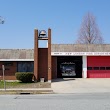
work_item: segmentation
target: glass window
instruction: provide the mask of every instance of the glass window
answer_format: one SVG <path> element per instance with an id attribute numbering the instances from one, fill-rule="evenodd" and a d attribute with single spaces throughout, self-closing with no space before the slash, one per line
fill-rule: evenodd
<path id="1" fill-rule="evenodd" d="M 94 70 L 99 70 L 99 67 L 93 67 Z"/>
<path id="2" fill-rule="evenodd" d="M 105 67 L 100 67 L 100 70 L 105 70 Z"/>
<path id="3" fill-rule="evenodd" d="M 8 66 L 13 66 L 13 62 L 3 62 L 3 65 Z"/>
<path id="4" fill-rule="evenodd" d="M 92 70 L 92 67 L 87 67 L 87 70 Z"/>
<path id="5" fill-rule="evenodd" d="M 106 67 L 106 70 L 110 70 L 110 67 Z"/>
<path id="6" fill-rule="evenodd" d="M 20 72 L 33 72 L 34 68 L 34 62 L 18 62 L 17 67 L 17 71 Z"/>

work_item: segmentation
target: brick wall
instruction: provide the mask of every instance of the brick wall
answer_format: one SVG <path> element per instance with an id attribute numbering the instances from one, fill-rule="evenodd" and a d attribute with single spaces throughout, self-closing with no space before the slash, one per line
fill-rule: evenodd
<path id="1" fill-rule="evenodd" d="M 43 77 L 43 79 L 44 77 L 47 82 L 48 78 L 48 49 L 46 48 L 39 48 L 38 51 L 39 51 L 38 54 L 38 61 L 39 59 L 38 64 L 38 77 L 39 79 Z M 52 79 L 58 78 L 57 77 L 57 57 L 52 57 Z"/>
<path id="2" fill-rule="evenodd" d="M 39 59 L 38 66 L 38 74 L 39 72 L 38 77 L 39 79 L 43 77 L 44 77 L 47 82 L 48 78 L 48 49 L 46 48 L 39 48 L 38 51 L 39 51 L 38 54 L 39 57 L 37 58 Z M 5 71 L 5 79 L 8 80 L 16 80 L 15 74 L 17 71 L 17 62 L 13 61 L 15 62 L 12 62 L 12 66 L 5 66 L 6 70 Z M 57 77 L 57 57 L 52 57 L 52 79 L 58 78 Z M 0 62 L 0 80 L 4 79 L 3 78 L 2 75 L 3 77 L 2 65 L 6 62 Z"/>
<path id="3" fill-rule="evenodd" d="M 57 77 L 57 57 L 54 57 L 53 55 L 52 60 L 52 79 L 58 78 Z"/>
<path id="4" fill-rule="evenodd" d="M 51 81 L 52 77 L 52 63 L 51 50 L 51 29 L 48 29 L 48 81 Z"/>
<path id="5" fill-rule="evenodd" d="M 8 80 L 16 80 L 15 73 L 17 70 L 17 62 L 12 62 L 12 65 L 8 66 L 9 65 L 5 66 L 5 74 L 4 72 L 5 76 L 5 79 Z M 0 62 L 0 80 L 4 79 L 3 78 L 2 75 L 3 77 L 2 65 L 7 62 Z"/>
<path id="6" fill-rule="evenodd" d="M 48 49 L 46 48 L 39 48 L 38 51 L 38 61 L 39 59 L 38 64 L 38 79 L 43 78 L 41 77 L 45 78 L 46 82 L 48 79 Z"/>

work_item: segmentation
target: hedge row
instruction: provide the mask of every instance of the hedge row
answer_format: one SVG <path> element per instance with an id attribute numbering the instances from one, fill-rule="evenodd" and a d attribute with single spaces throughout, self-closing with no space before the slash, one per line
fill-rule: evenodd
<path id="1" fill-rule="evenodd" d="M 19 80 L 23 82 L 24 83 L 32 82 L 33 74 L 33 72 L 16 72 L 15 75 L 17 80 Z"/>

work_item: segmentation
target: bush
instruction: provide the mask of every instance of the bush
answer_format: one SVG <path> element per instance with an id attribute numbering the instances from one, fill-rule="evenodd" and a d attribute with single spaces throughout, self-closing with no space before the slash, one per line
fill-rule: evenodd
<path id="1" fill-rule="evenodd" d="M 23 82 L 24 83 L 32 82 L 33 73 L 31 72 L 16 72 L 15 75 L 17 80 L 19 80 Z"/>

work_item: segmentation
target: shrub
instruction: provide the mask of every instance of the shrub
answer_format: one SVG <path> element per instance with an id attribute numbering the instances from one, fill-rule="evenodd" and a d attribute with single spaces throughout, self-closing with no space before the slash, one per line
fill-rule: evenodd
<path id="1" fill-rule="evenodd" d="M 33 73 L 31 72 L 16 72 L 15 75 L 17 80 L 19 80 L 23 82 L 24 83 L 32 82 Z"/>

